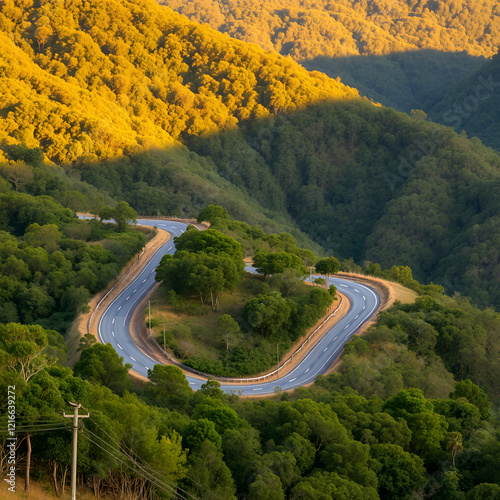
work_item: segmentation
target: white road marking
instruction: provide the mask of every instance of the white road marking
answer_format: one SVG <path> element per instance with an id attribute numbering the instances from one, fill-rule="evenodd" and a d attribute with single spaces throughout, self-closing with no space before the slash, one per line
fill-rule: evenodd
<path id="1" fill-rule="evenodd" d="M 289 380 L 288 382 L 292 382 L 296 380 L 297 377 L 294 378 Z"/>
<path id="2" fill-rule="evenodd" d="M 347 325 L 344 329 L 344 330 L 348 328 L 350 325 Z"/>
<path id="3" fill-rule="evenodd" d="M 119 345 L 121 344 L 117 344 L 117 346 L 121 349 L 123 348 Z"/>
<path id="4" fill-rule="evenodd" d="M 151 272 L 151 274 L 155 272 L 155 270 L 154 268 Z"/>
<path id="5" fill-rule="evenodd" d="M 363 294 L 363 298 L 366 302 L 366 298 Z"/>
<path id="6" fill-rule="evenodd" d="M 310 369 L 311 368 L 307 368 L 307 371 L 306 369 L 304 373 L 307 373 Z"/>
<path id="7" fill-rule="evenodd" d="M 113 331 L 112 330 L 112 335 L 115 336 L 115 332 Z"/>
<path id="8" fill-rule="evenodd" d="M 324 352 L 329 348 L 327 347 L 322 351 Z"/>
<path id="9" fill-rule="evenodd" d="M 138 290 L 136 289 L 138 288 L 134 289 L 132 293 L 134 293 Z"/>
<path id="10" fill-rule="evenodd" d="M 151 369 L 147 366 L 144 367 L 148 370 Z"/>
<path id="11" fill-rule="evenodd" d="M 359 317 L 359 313 L 358 315 L 353 319 L 357 319 Z"/>
<path id="12" fill-rule="evenodd" d="M 365 310 L 366 306 L 365 307 L 364 305 L 362 310 Z"/>
<path id="13" fill-rule="evenodd" d="M 337 340 L 338 336 L 336 336 L 333 340 L 333 341 Z"/>
<path id="14" fill-rule="evenodd" d="M 136 359 L 131 356 L 129 357 L 134 361 L 138 361 Z"/>
<path id="15" fill-rule="evenodd" d="M 195 383 L 193 382 L 189 382 L 190 385 L 195 385 Z"/>
<path id="16" fill-rule="evenodd" d="M 348 288 L 348 285 L 342 284 L 340 284 L 340 286 Z"/>
<path id="17" fill-rule="evenodd" d="M 146 282 L 146 277 L 142 282 L 142 283 Z"/>
<path id="18" fill-rule="evenodd" d="M 130 298 L 130 295 L 126 298 L 127 302 Z"/>
<path id="19" fill-rule="evenodd" d="M 263 389 L 261 388 L 256 388 L 252 389 L 254 391 L 258 391 Z"/>
<path id="20" fill-rule="evenodd" d="M 119 306 L 118 311 L 120 311 L 122 307 L 123 306 Z"/>
<path id="21" fill-rule="evenodd" d="M 113 318 L 112 323 L 113 325 L 115 322 L 115 318 Z"/>
<path id="22" fill-rule="evenodd" d="M 355 288 L 354 290 L 358 293 L 360 293 L 359 290 Z"/>

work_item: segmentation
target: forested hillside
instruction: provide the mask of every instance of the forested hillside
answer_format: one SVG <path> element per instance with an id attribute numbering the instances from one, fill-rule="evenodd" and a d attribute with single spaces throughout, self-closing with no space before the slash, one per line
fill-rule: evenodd
<path id="1" fill-rule="evenodd" d="M 458 131 L 463 129 L 467 131 L 468 135 L 480 137 L 484 143 L 500 151 L 500 55 L 496 55 L 491 60 L 486 62 L 479 70 L 470 75 L 467 79 L 452 87 L 440 102 L 430 109 L 429 114 L 434 121 L 446 124 Z"/>
<path id="2" fill-rule="evenodd" d="M 288 55 L 311 70 L 319 70 L 334 78 L 340 76 L 345 83 L 359 89 L 361 93 L 382 103 L 407 112 L 414 108 L 426 110 L 441 99 L 446 92 L 460 80 L 469 76 L 480 67 L 485 58 L 497 53 L 500 42 L 500 12 L 498 3 L 493 0 L 479 2 L 472 0 L 442 2 L 431 0 L 362 1 L 344 0 L 339 1 L 283 0 L 259 1 L 215 0 L 184 2 L 180 0 L 158 0 L 195 20 L 205 23 L 238 39 L 259 44 L 263 48 Z"/>
<path id="3" fill-rule="evenodd" d="M 437 280 L 449 290 L 472 296 L 478 304 L 499 306 L 498 213 L 499 157 L 479 143 L 427 122 L 421 112 L 410 117 L 360 99 L 355 91 L 319 73 L 309 73 L 293 61 L 196 24 L 151 1 L 73 2 L 64 8 L 57 2 L 47 2 L 39 9 L 29 0 L 20 5 L 4 2 L 0 15 L 3 36 L 2 73 L 5 106 L 0 117 L 6 179 L 38 146 L 48 159 L 62 164 L 70 182 L 85 181 L 118 200 L 125 199 L 141 214 L 195 215 L 207 203 L 223 204 L 233 216 L 262 226 L 266 231 L 291 231 L 300 243 L 320 251 L 310 240 L 342 258 L 377 261 L 387 268 L 395 264 L 409 265 L 419 281 Z M 69 197 L 63 203 L 73 209 L 83 201 Z M 100 204 L 94 195 L 87 203 Z M 50 194 L 57 198 L 63 195 L 54 190 Z"/>
<path id="4" fill-rule="evenodd" d="M 320 74 L 312 75 L 296 64 L 247 44 L 237 42 L 206 27 L 197 26 L 181 16 L 150 1 L 72 2 L 64 6 L 56 1 L 45 2 L 40 8 L 31 0 L 19 2 L 3 1 L 0 15 L 2 88 L 2 142 L 23 141 L 28 147 L 41 146 L 49 159 L 59 163 L 100 160 L 155 147 L 171 146 L 177 139 L 232 128 L 242 121 L 292 109 L 323 99 L 357 97 L 357 92 Z"/>
<path id="5" fill-rule="evenodd" d="M 347 344 L 340 371 L 318 379 L 311 387 L 298 389 L 291 394 L 283 393 L 277 385 L 275 397 L 242 401 L 236 394 L 223 394 L 217 381 L 208 381 L 194 394 L 181 370 L 174 366 L 156 365 L 150 372 L 150 381 L 143 389 L 133 389 L 127 374 L 127 366 L 109 344 L 82 345 L 82 357 L 73 370 L 63 367 L 54 357 L 59 337 L 37 325 L 0 324 L 1 386 L 16 386 L 16 432 L 20 441 L 16 456 L 32 460 L 30 470 L 21 459 L 17 468 L 19 492 L 21 474 L 43 480 L 45 489 L 58 494 L 68 486 L 72 435 L 70 423 L 61 413 L 69 410 L 67 401 L 78 401 L 91 416 L 80 423 L 78 466 L 79 484 L 98 497 L 107 494 L 120 498 L 168 498 L 235 499 L 239 494 L 250 500 L 318 499 L 335 500 L 371 499 L 396 500 L 418 497 L 456 500 L 495 499 L 500 493 L 500 449 L 498 421 L 495 417 L 499 398 L 499 313 L 477 310 L 461 298 L 453 300 L 436 291 L 418 298 L 414 304 L 398 305 L 383 313 L 364 338 L 356 337 Z M 7 388 L 0 395 L 0 417 L 7 422 Z M 5 425 L 0 427 L 0 443 L 5 447 Z M 5 475 L 5 461 L 1 462 L 0 471 Z"/>

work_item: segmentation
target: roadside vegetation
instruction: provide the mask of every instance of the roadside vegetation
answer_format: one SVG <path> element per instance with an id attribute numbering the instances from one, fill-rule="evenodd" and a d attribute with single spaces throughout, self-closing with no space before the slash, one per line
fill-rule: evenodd
<path id="1" fill-rule="evenodd" d="M 296 389 L 292 394 L 278 392 L 270 399 L 244 400 L 221 392 L 217 382 L 209 381 L 194 394 L 182 372 L 177 367 L 156 365 L 149 373 L 150 382 L 142 389 L 133 389 L 127 374 L 127 367 L 112 347 L 95 344 L 83 349 L 82 357 L 90 362 L 75 366 L 75 371 L 62 367 L 54 354 L 51 334 L 39 326 L 9 324 L 0 326 L 0 354 L 5 361 L 0 368 L 1 385 L 15 385 L 18 399 L 18 458 L 31 453 L 31 475 L 54 492 L 67 491 L 70 462 L 71 434 L 68 420 L 60 417 L 69 400 L 81 402 L 91 416 L 82 427 L 79 440 L 79 481 L 96 496 L 121 492 L 122 498 L 163 498 L 193 495 L 200 498 L 233 498 L 242 493 L 250 499 L 274 498 L 405 499 L 416 495 L 438 499 L 494 498 L 499 494 L 500 446 L 497 416 L 499 400 L 500 314 L 474 308 L 466 298 L 420 295 L 414 304 L 394 304 L 361 339 L 356 337 L 347 344 L 339 371 L 317 379 L 312 387 Z M 5 391 L 0 392 L 0 405 L 5 408 Z M 25 465 L 19 467 L 18 474 L 28 472 Z"/>
<path id="2" fill-rule="evenodd" d="M 198 231 L 192 226 L 181 236 L 174 238 L 176 253 L 163 257 L 156 271 L 156 279 L 163 283 L 154 299 L 158 313 L 151 321 L 157 326 L 155 332 L 160 345 L 167 346 L 175 357 L 186 365 L 209 374 L 225 376 L 240 376 L 258 374 L 276 364 L 276 344 L 285 352 L 323 316 L 335 298 L 335 286 L 329 290 L 308 287 L 301 281 L 308 272 L 303 260 L 315 260 L 311 252 L 299 248 L 290 234 L 268 235 L 239 221 L 231 221 L 226 211 L 221 206 L 210 206 L 200 212 L 198 220 L 208 220 L 212 224 L 210 229 Z M 244 274 L 243 247 L 237 240 L 213 227 L 225 228 L 240 238 L 248 250 L 258 248 L 252 259 L 261 277 Z M 161 329 L 163 324 L 166 328 L 164 334 Z M 271 244 L 275 251 L 269 251 Z M 341 264 L 335 258 L 338 268 Z"/>

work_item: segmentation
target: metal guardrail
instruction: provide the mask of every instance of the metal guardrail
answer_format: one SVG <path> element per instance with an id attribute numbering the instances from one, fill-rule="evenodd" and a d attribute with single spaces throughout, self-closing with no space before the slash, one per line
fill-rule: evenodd
<path id="1" fill-rule="evenodd" d="M 277 368 L 273 371 L 267 374 L 261 376 L 255 377 L 234 378 L 217 376 L 203 372 L 183 364 L 177 361 L 162 348 L 156 338 L 153 335 L 152 337 L 160 350 L 176 365 L 185 370 L 208 379 L 216 380 L 221 382 L 232 383 L 251 383 L 256 382 L 270 378 L 275 375 L 289 363 L 293 362 L 293 356 L 300 352 L 324 324 L 338 311 L 341 306 L 343 301 L 342 297 L 340 297 L 340 302 L 336 308 L 327 316 L 325 318 L 320 325 L 315 328 L 296 350 L 292 353 L 290 357 Z"/>

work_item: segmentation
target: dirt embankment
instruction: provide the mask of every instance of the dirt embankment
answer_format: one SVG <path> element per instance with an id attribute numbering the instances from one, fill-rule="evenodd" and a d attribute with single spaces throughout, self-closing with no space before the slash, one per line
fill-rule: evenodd
<path id="1" fill-rule="evenodd" d="M 381 279 L 381 278 L 372 277 L 355 273 L 346 273 L 340 272 L 337 276 L 360 282 L 371 287 L 376 291 L 380 298 L 380 304 L 375 314 L 358 329 L 355 335 L 363 335 L 369 327 L 376 323 L 378 314 L 382 311 L 387 309 L 393 305 L 396 299 L 403 303 L 414 303 L 417 293 L 397 283 Z M 342 363 L 341 353 L 325 373 L 327 375 L 337 370 Z"/>
<path id="2" fill-rule="evenodd" d="M 328 309 L 327 316 L 335 311 L 335 315 L 331 317 L 322 325 L 324 318 L 321 318 L 314 326 L 310 328 L 306 335 L 297 341 L 289 351 L 280 356 L 282 363 L 286 362 L 289 358 L 293 359 L 280 369 L 280 377 L 292 371 L 309 352 L 312 348 L 336 323 L 342 319 L 349 309 L 350 305 L 349 301 L 343 294 L 338 294 L 342 299 L 341 304 L 337 301 Z M 163 350 L 156 341 L 149 335 L 145 319 L 145 312 L 148 298 L 146 297 L 139 305 L 134 312 L 131 319 L 131 335 L 134 341 L 143 352 L 147 353 L 160 362 L 164 364 L 172 364 L 177 366 L 183 370 L 187 375 L 205 380 L 207 378 L 194 373 L 169 355 L 164 353 Z M 305 340 L 317 327 L 318 330 L 300 352 L 291 357 L 291 353 L 295 352 Z M 275 370 L 278 366 L 274 366 L 265 373 L 258 374 L 251 376 L 238 378 L 238 380 L 249 379 L 262 376 Z M 138 380 L 147 380 L 146 378 L 134 373 L 133 377 Z M 231 384 L 231 381 L 224 380 L 224 384 Z M 219 377 L 213 377 L 217 379 L 222 379 Z"/>
<path id="3" fill-rule="evenodd" d="M 378 278 L 355 273 L 346 273 L 340 272 L 337 276 L 360 282 L 371 287 L 376 291 L 380 298 L 380 305 L 376 312 L 371 319 L 364 323 L 362 327 L 357 331 L 356 335 L 361 335 L 366 332 L 367 329 L 376 322 L 377 316 L 380 312 L 387 309 L 393 305 L 396 300 L 398 300 L 403 303 L 414 303 L 417 293 L 397 283 Z"/>
<path id="4" fill-rule="evenodd" d="M 89 301 L 90 312 L 86 314 L 80 314 L 75 320 L 66 338 L 66 342 L 68 347 L 68 365 L 72 367 L 79 358 L 80 354 L 78 351 L 80 340 L 86 333 L 90 333 L 95 336 L 98 342 L 97 326 L 100 316 L 106 308 L 121 292 L 126 287 L 134 280 L 143 268 L 142 264 L 147 262 L 161 246 L 165 244 L 172 236 L 166 231 L 159 229 L 156 236 L 146 244 L 144 251 L 129 261 L 127 265 L 123 268 L 118 277 L 108 285 L 108 287 L 97 294 Z M 91 315 L 90 328 L 89 330 L 89 322 Z M 95 309 L 99 303 L 98 310 Z M 99 302 L 106 297 L 101 303 Z"/>

